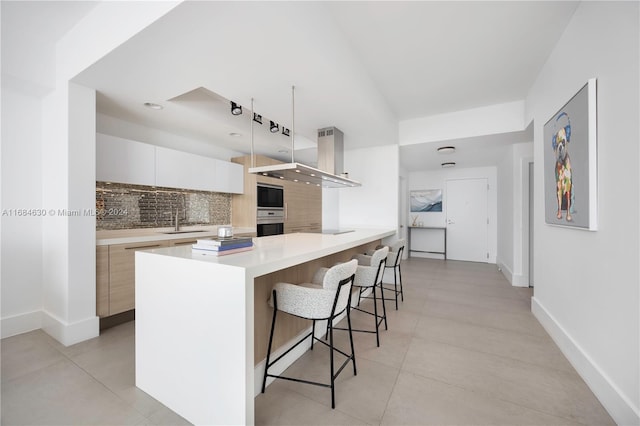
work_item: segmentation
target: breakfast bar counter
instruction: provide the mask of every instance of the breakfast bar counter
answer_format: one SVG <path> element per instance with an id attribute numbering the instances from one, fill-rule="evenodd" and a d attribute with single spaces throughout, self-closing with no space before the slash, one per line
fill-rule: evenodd
<path id="1" fill-rule="evenodd" d="M 257 377 L 262 370 L 271 311 L 267 302 L 273 283 L 280 281 L 296 283 L 308 281 L 317 268 L 348 260 L 352 255 L 375 247 L 384 238 L 395 234 L 395 230 L 381 229 L 358 229 L 351 232 L 336 234 L 298 233 L 255 238 L 253 250 L 218 257 L 193 251 L 190 246 L 172 247 L 136 252 L 136 386 L 194 424 L 254 424 L 254 398 L 259 388 Z M 292 318 L 274 339 L 275 345 L 284 347 L 309 325 L 303 320 Z"/>

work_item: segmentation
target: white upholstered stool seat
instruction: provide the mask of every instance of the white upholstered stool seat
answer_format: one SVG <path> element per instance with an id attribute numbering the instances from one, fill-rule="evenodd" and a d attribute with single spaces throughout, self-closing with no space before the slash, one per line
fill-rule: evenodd
<path id="1" fill-rule="evenodd" d="M 267 377 L 277 378 L 331 388 L 332 408 L 335 408 L 335 379 L 349 362 L 353 363 L 354 376 L 357 374 L 350 317 L 351 291 L 357 266 L 357 260 L 353 260 L 338 264 L 330 268 L 320 268 L 314 276 L 311 283 L 296 284 L 284 283 L 278 283 L 274 285 L 269 303 L 274 309 L 261 392 L 265 391 Z M 315 340 L 329 347 L 330 357 L 330 383 L 315 382 L 279 375 L 269 374 L 269 369 L 292 350 L 311 336 L 311 351 Z M 312 321 L 312 329 L 289 349 L 274 360 L 270 361 L 276 319 L 278 310 L 292 315 Z M 336 317 L 346 311 L 351 350 L 350 354 L 334 347 L 333 336 L 333 322 Z M 315 336 L 315 323 L 319 320 L 327 320 L 328 344 Z M 341 354 L 347 358 L 337 370 L 334 366 L 334 351 Z"/>
<path id="2" fill-rule="evenodd" d="M 358 261 L 358 266 L 356 270 L 355 277 L 354 286 L 359 288 L 357 306 L 352 309 L 374 316 L 375 326 L 375 330 L 369 330 L 353 329 L 352 331 L 358 332 L 375 333 L 377 346 L 380 346 L 379 331 L 380 324 L 384 321 L 385 329 L 388 329 L 384 296 L 382 288 L 382 277 L 388 254 L 389 248 L 385 246 L 374 251 L 370 254 L 362 254 L 354 255 L 354 259 Z M 360 308 L 360 302 L 362 298 L 366 298 L 373 299 L 373 312 Z M 377 289 L 379 289 L 382 302 L 382 316 L 378 312 L 378 304 Z M 372 296 L 364 297 L 361 295 L 369 289 L 372 291 Z"/>
<path id="3" fill-rule="evenodd" d="M 385 287 L 383 283 L 383 290 L 394 292 L 396 310 L 398 310 L 398 296 L 400 296 L 402 301 L 404 301 L 402 282 L 401 268 L 400 264 L 401 264 L 405 243 L 405 239 L 400 239 L 390 246 L 385 266 L 385 270 L 393 270 L 393 278 L 394 276 L 393 289 L 389 285 Z"/>

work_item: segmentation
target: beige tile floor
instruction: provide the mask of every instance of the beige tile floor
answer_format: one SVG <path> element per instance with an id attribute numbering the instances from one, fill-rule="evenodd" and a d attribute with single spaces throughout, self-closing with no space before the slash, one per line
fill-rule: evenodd
<path id="1" fill-rule="evenodd" d="M 581 378 L 577 374 L 530 312 L 531 289 L 512 288 L 494 265 L 413 258 L 403 262 L 405 297 L 397 312 L 391 303 L 387 304 L 389 329 L 381 333 L 381 346 L 377 349 L 373 334 L 355 333 L 358 376 L 349 367 L 339 376 L 336 391 L 337 409 L 331 410 L 329 389 L 277 380 L 256 398 L 256 423 L 286 425 L 316 424 L 447 425 L 573 425 L 608 425 L 614 423 Z M 66 348 L 39 330 L 2 340 L 1 425 L 182 425 L 188 422 L 134 386 L 134 323 L 127 323 L 103 332 L 100 337 Z M 328 375 L 328 351 L 320 345 L 289 367 L 287 374 L 322 380 Z M 371 317 L 354 311 L 354 328 L 368 328 L 373 322 Z M 346 333 L 335 331 L 338 345 L 347 344 Z"/>

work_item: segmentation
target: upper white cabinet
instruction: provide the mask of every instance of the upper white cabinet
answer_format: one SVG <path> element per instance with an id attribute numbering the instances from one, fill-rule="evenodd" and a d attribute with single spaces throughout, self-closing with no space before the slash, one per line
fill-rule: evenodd
<path id="1" fill-rule="evenodd" d="M 208 191 L 213 191 L 214 182 L 216 177 L 216 160 L 211 158 L 196 155 L 160 147 L 156 147 L 156 186 L 176 188 L 185 188 Z"/>
<path id="2" fill-rule="evenodd" d="M 216 172 L 213 191 L 222 192 L 241 194 L 244 192 L 244 167 L 240 164 L 233 163 L 219 160 L 216 160 Z"/>
<path id="3" fill-rule="evenodd" d="M 155 146 L 99 133 L 96 136 L 96 181 L 112 182 L 155 186 Z"/>
<path id="4" fill-rule="evenodd" d="M 243 193 L 243 186 L 244 174 L 242 165 L 184 152 L 102 134 L 97 134 L 96 159 L 96 177 L 98 181 L 103 181 L 186 189 L 231 193 Z"/>

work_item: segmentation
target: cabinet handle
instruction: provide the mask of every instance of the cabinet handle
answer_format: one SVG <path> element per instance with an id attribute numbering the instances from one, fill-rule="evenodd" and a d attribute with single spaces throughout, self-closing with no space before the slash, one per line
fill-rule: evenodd
<path id="1" fill-rule="evenodd" d="M 184 242 L 174 243 L 174 246 L 178 246 L 185 245 L 193 244 L 197 243 L 197 240 L 192 240 L 194 241 L 190 241 Z"/>
<path id="2" fill-rule="evenodd" d="M 131 247 L 125 247 L 125 250 L 133 250 L 147 248 L 161 247 L 161 245 L 159 244 L 156 244 L 152 245 L 141 246 Z"/>
<path id="3" fill-rule="evenodd" d="M 288 203 L 284 203 L 284 219 L 286 220 L 288 216 Z"/>

